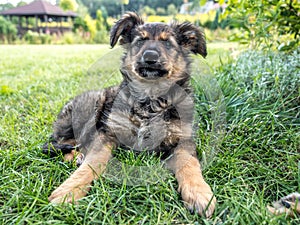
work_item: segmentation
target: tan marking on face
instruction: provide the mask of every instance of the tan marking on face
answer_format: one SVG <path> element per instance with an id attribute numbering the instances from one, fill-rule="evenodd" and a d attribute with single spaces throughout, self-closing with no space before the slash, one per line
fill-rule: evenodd
<path id="1" fill-rule="evenodd" d="M 150 34 L 146 31 L 145 30 L 141 30 L 140 33 L 141 37 L 144 39 L 149 39 L 150 38 Z"/>
<path id="2" fill-rule="evenodd" d="M 171 33 L 167 32 L 164 31 L 160 33 L 158 37 L 158 40 L 165 41 L 169 39 L 170 35 L 170 34 Z"/>

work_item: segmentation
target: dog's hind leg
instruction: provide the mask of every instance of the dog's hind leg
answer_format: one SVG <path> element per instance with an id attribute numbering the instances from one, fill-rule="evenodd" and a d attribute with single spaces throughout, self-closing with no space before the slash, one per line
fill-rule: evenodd
<path id="1" fill-rule="evenodd" d="M 72 101 L 71 101 L 63 107 L 56 120 L 53 127 L 54 129 L 53 133 L 50 138 L 49 141 L 44 144 L 42 148 L 43 153 L 50 155 L 51 158 L 60 154 L 66 155 L 66 159 L 71 159 L 72 151 L 77 150 L 76 141 L 74 135 L 72 123 Z"/>

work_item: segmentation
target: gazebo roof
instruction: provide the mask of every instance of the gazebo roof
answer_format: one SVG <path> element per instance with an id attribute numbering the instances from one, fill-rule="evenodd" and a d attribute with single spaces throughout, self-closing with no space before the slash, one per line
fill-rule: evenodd
<path id="1" fill-rule="evenodd" d="M 69 16 L 71 17 L 75 17 L 78 15 L 77 14 L 71 11 L 66 12 L 64 11 L 59 7 L 48 2 L 40 0 L 36 0 L 26 5 L 14 8 L 4 11 L 0 12 L 1 15 L 20 16 L 30 16 L 41 15 L 58 16 L 65 17 Z"/>

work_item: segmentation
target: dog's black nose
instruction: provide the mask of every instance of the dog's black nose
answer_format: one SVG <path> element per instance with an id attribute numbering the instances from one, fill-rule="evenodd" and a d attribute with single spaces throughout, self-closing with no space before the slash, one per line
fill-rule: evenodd
<path id="1" fill-rule="evenodd" d="M 142 58 L 145 63 L 150 64 L 154 64 L 158 61 L 159 55 L 159 53 L 157 51 L 153 50 L 146 50 L 143 54 Z"/>

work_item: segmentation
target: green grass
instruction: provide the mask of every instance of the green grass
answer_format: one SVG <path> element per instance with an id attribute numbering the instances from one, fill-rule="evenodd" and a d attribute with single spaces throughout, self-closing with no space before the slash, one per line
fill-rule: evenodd
<path id="1" fill-rule="evenodd" d="M 89 194 L 76 205 L 65 205 L 55 206 L 48 203 L 47 196 L 76 169 L 75 164 L 62 162 L 61 157 L 50 159 L 41 153 L 40 147 L 47 139 L 51 131 L 52 122 L 61 107 L 69 98 L 87 89 L 106 86 L 116 82 L 118 62 L 115 49 L 111 52 L 107 45 L 43 46 L 0 46 L 0 202 L 0 224 L 179 224 L 183 223 L 214 224 L 299 224 L 299 218 L 291 219 L 284 216 L 271 217 L 266 210 L 266 205 L 282 196 L 300 189 L 300 123 L 299 119 L 300 91 L 299 52 L 289 56 L 267 55 L 257 52 L 251 52 L 241 56 L 237 61 L 230 61 L 228 49 L 233 46 L 221 44 L 209 45 L 208 65 L 220 66 L 220 56 L 224 65 L 213 73 L 208 72 L 194 79 L 199 129 L 197 133 L 198 150 L 204 167 L 204 176 L 215 192 L 218 202 L 216 210 L 212 218 L 208 220 L 189 213 L 182 204 L 175 179 L 170 174 L 163 171 L 154 157 L 146 158 L 142 155 L 138 156 L 131 153 L 123 154 L 116 152 L 118 159 L 126 164 L 151 169 L 158 173 L 157 179 L 151 177 L 149 184 L 131 185 L 129 179 L 116 179 L 108 174 L 95 182 Z"/>

